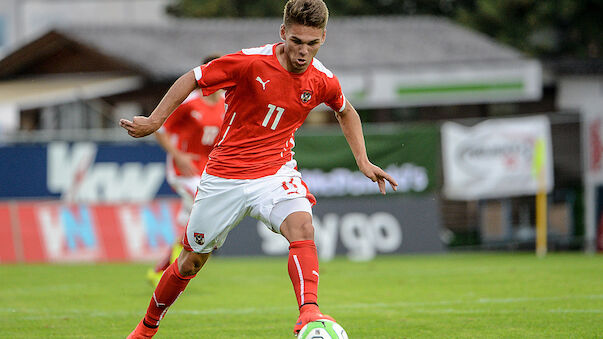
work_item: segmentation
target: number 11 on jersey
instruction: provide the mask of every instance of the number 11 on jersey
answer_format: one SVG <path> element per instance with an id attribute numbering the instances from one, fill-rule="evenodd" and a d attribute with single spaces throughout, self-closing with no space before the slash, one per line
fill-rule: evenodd
<path id="1" fill-rule="evenodd" d="M 281 117 L 284 112 L 284 108 L 275 106 L 276 105 L 268 104 L 269 111 L 267 113 L 265 118 L 262 123 L 262 126 L 267 127 L 268 124 L 275 110 L 277 111 L 277 113 L 273 123 L 272 124 L 270 128 L 273 130 L 275 130 Z"/>

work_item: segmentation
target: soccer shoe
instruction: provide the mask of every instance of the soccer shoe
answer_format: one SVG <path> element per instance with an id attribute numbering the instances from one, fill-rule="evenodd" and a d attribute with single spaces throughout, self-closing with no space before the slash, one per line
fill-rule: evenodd
<path id="1" fill-rule="evenodd" d="M 161 278 L 163 273 L 162 271 L 158 272 L 155 272 L 155 270 L 151 268 L 149 268 L 146 275 L 147 279 L 151 285 L 155 288 L 158 284 Z"/>
<path id="2" fill-rule="evenodd" d="M 319 309 L 317 305 L 312 304 L 308 304 L 301 307 L 300 315 L 294 327 L 293 334 L 297 336 L 299 332 L 307 323 L 318 320 L 323 319 L 335 321 L 332 317 L 322 314 Z"/>
<path id="3" fill-rule="evenodd" d="M 146 326 L 143 324 L 143 320 L 140 321 L 140 322 L 134 330 L 130 333 L 126 339 L 144 339 L 151 338 L 155 335 L 158 330 L 158 326 L 157 328 L 150 328 Z"/>

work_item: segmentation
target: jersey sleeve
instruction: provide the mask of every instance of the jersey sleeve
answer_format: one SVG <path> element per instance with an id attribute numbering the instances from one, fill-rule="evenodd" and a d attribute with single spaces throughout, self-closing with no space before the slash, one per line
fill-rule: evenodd
<path id="1" fill-rule="evenodd" d="M 327 78 L 326 87 L 326 91 L 325 96 L 324 103 L 332 109 L 337 112 L 341 112 L 345 109 L 346 103 L 346 99 L 341 88 L 339 81 L 337 77 L 333 75 L 333 78 Z"/>
<path id="2" fill-rule="evenodd" d="M 213 93 L 218 90 L 236 86 L 241 73 L 241 69 L 245 67 L 246 59 L 242 52 L 231 54 L 215 59 L 208 63 L 197 67 L 193 69 L 197 83 L 202 90 L 205 96 Z"/>

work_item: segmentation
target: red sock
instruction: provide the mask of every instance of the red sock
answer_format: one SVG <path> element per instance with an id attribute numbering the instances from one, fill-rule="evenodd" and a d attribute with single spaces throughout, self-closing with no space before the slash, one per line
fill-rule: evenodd
<path id="1" fill-rule="evenodd" d="M 317 303 L 317 293 L 319 277 L 319 267 L 316 247 L 313 240 L 306 240 L 302 241 L 295 241 L 291 243 L 289 249 L 288 272 L 293 285 L 299 307 L 306 303 Z"/>
<path id="2" fill-rule="evenodd" d="M 168 252 L 167 253 L 157 264 L 154 269 L 155 272 L 162 272 L 166 270 L 169 266 L 172 253 L 172 247 L 170 247 Z"/>
<path id="3" fill-rule="evenodd" d="M 196 275 L 184 277 L 178 272 L 178 262 L 177 260 L 167 268 L 155 290 L 144 318 L 145 325 L 150 327 L 157 326 L 169 308 L 176 300 L 184 290 L 191 279 Z"/>

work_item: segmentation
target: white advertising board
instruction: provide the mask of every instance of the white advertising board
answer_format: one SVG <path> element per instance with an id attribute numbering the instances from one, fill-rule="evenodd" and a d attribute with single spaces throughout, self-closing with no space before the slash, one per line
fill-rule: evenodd
<path id="1" fill-rule="evenodd" d="M 441 128 L 444 176 L 444 193 L 449 200 L 472 200 L 494 198 L 502 198 L 525 195 L 533 195 L 543 188 L 549 193 L 553 187 L 553 166 L 550 122 L 546 116 L 533 116 L 522 118 L 496 119 L 487 120 L 471 127 L 467 127 L 453 122 L 445 122 Z"/>

